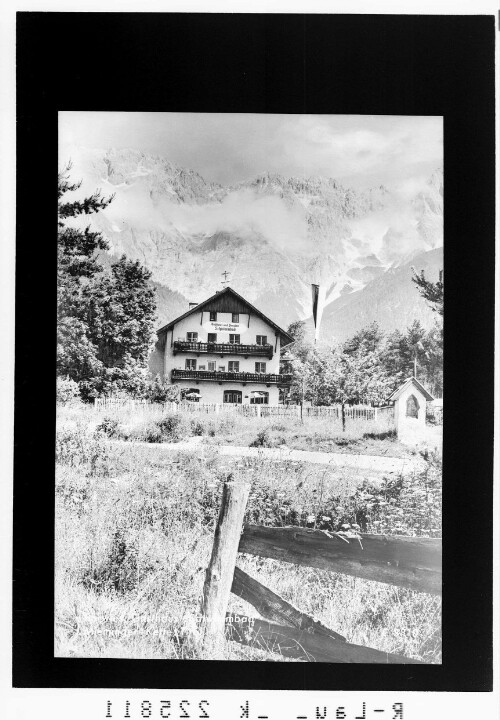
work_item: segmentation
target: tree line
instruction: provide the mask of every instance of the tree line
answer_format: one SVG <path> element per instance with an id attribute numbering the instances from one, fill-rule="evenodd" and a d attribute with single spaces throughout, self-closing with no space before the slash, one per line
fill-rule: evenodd
<path id="1" fill-rule="evenodd" d="M 292 383 L 288 399 L 292 402 L 308 401 L 316 405 L 340 404 L 344 408 L 346 404 L 370 403 L 379 405 L 384 403 L 388 397 L 405 379 L 414 375 L 434 396 L 441 396 L 443 388 L 443 310 L 444 288 L 442 273 L 437 284 L 427 280 L 424 274 L 413 270 L 413 281 L 416 288 L 437 314 L 433 328 L 425 330 L 417 319 L 404 331 L 396 330 L 390 333 L 383 333 L 376 321 L 358 331 L 344 343 L 315 346 L 307 338 L 305 322 L 301 321 L 293 322 L 287 330 L 294 338 L 294 342 L 285 352 L 282 359 L 281 371 L 291 373 Z"/>

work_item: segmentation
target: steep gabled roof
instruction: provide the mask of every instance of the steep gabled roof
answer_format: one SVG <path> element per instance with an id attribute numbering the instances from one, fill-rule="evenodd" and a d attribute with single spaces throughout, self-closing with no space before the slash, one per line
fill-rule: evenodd
<path id="1" fill-rule="evenodd" d="M 398 399 L 401 395 L 408 387 L 408 386 L 412 385 L 416 388 L 425 396 L 426 400 L 431 401 L 434 399 L 433 397 L 419 381 L 415 377 L 410 377 L 398 388 L 389 396 L 388 401 L 393 401 Z"/>
<path id="2" fill-rule="evenodd" d="M 280 334 L 282 347 L 294 341 L 294 339 L 291 335 L 281 328 L 230 287 L 226 287 L 225 289 L 214 294 L 213 296 L 191 308 L 185 313 L 166 324 L 157 331 L 158 335 L 170 329 L 178 322 L 191 315 L 199 312 L 215 301 L 220 299 L 225 296 L 231 296 L 244 305 L 250 312 L 255 314 L 263 320 Z"/>

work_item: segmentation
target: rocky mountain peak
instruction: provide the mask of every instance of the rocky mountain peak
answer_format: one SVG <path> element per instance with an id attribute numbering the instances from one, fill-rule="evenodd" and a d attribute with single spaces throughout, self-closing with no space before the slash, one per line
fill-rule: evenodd
<path id="1" fill-rule="evenodd" d="M 283 325 L 310 314 L 310 282 L 322 282 L 329 288 L 327 303 L 355 294 L 377 278 L 379 282 L 385 272 L 417 254 L 442 245 L 442 172 L 437 170 L 426 185 L 403 203 L 393 191 L 381 185 L 362 191 L 347 187 L 333 177 L 286 177 L 278 173 L 266 172 L 231 186 L 223 186 L 207 180 L 195 170 L 179 167 L 167 159 L 132 149 L 80 150 L 74 166 L 74 178 L 84 177 L 86 191 L 101 187 L 104 193 L 115 193 L 115 200 L 106 210 L 94 216 L 94 221 L 107 238 L 114 254 L 125 254 L 144 263 L 152 272 L 154 282 L 185 297 L 208 296 L 220 288 L 220 275 L 225 269 L 231 273 L 233 287 Z M 169 320 L 166 308 L 160 311 L 161 319 Z"/>

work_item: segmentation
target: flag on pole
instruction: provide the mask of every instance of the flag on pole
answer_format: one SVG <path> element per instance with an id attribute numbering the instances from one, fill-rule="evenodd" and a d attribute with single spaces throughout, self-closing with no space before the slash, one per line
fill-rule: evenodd
<path id="1" fill-rule="evenodd" d="M 315 344 L 319 336 L 320 327 L 325 301 L 326 292 L 320 285 L 312 284 L 312 292 L 313 314 L 315 329 Z"/>

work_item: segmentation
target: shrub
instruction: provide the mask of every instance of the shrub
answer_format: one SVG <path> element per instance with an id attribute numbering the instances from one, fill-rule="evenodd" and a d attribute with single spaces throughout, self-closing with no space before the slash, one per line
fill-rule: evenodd
<path id="1" fill-rule="evenodd" d="M 192 430 L 191 423 L 180 414 L 175 413 L 162 416 L 159 420 L 150 421 L 145 424 L 137 425 L 129 431 L 129 438 L 151 443 L 172 442 L 176 442 L 191 434 Z"/>
<path id="2" fill-rule="evenodd" d="M 275 448 L 287 443 L 284 437 L 270 428 L 266 428 L 259 431 L 255 440 L 250 443 L 249 447 L 256 447 Z"/>
<path id="3" fill-rule="evenodd" d="M 163 434 L 157 423 L 152 422 L 140 429 L 137 435 L 137 439 L 150 443 L 159 443 L 163 442 L 164 438 Z"/>
<path id="4" fill-rule="evenodd" d="M 134 590 L 142 579 L 138 571 L 137 552 L 136 544 L 125 540 L 124 532 L 119 527 L 114 534 L 108 556 L 95 566 L 91 558 L 90 567 L 84 569 L 81 580 L 84 587 L 88 588 L 92 587 L 95 591 L 113 590 L 121 594 Z"/>
<path id="5" fill-rule="evenodd" d="M 206 428 L 205 424 L 202 419 L 198 418 L 193 418 L 191 421 L 191 434 L 194 436 L 203 436 L 206 432 Z"/>
<path id="6" fill-rule="evenodd" d="M 69 404 L 74 402 L 80 400 L 79 386 L 75 381 L 69 378 L 58 377 L 56 383 L 56 399 L 59 404 Z"/>
<path id="7" fill-rule="evenodd" d="M 271 447 L 270 440 L 269 430 L 266 428 L 259 431 L 255 440 L 250 443 L 250 447 Z"/>
<path id="8" fill-rule="evenodd" d="M 103 434 L 98 432 L 86 433 L 80 428 L 72 429 L 64 428 L 56 432 L 56 461 L 62 465 L 80 468 L 84 474 L 92 477 L 98 475 L 109 476 L 112 472 L 116 463 L 115 451 L 106 443 Z"/>
<path id="9" fill-rule="evenodd" d="M 179 440 L 189 434 L 189 427 L 184 419 L 181 415 L 176 413 L 164 416 L 156 423 L 158 428 L 163 436 L 167 439 L 172 440 Z"/>
<path id="10" fill-rule="evenodd" d="M 144 390 L 144 398 L 154 403 L 177 402 L 180 398 L 180 390 L 179 386 L 170 384 L 164 380 L 162 380 L 158 374 L 156 377 L 148 382 Z"/>
<path id="11" fill-rule="evenodd" d="M 102 432 L 108 437 L 112 438 L 116 438 L 121 436 L 120 423 L 116 419 L 105 417 L 102 421 L 96 428 L 96 432 Z"/>

